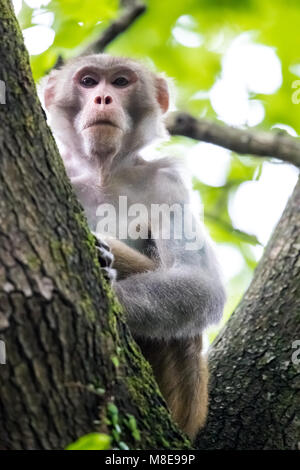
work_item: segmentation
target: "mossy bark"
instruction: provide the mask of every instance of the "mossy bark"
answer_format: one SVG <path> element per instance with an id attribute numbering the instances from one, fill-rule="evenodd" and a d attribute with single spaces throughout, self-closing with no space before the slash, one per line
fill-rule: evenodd
<path id="1" fill-rule="evenodd" d="M 142 358 L 124 322 L 121 310 L 110 288 L 101 276 L 93 239 L 88 230 L 82 210 L 74 196 L 36 94 L 28 59 L 20 30 L 8 0 L 0 0 L 0 53 L 1 61 L 0 78 L 6 85 L 6 104 L 0 104 L 0 337 L 6 343 L 7 363 L 0 366 L 0 449 L 61 449 L 83 434 L 99 430 L 111 434 L 112 430 L 106 419 L 108 403 L 114 403 L 119 410 L 119 423 L 122 429 L 121 439 L 131 448 L 187 448 L 189 444 L 172 423 L 153 379 L 150 368 Z M 127 412 L 135 416 L 141 436 L 139 441 L 125 424 Z"/>
<path id="2" fill-rule="evenodd" d="M 300 179 L 294 192 L 266 249 L 263 257 L 257 269 L 252 283 L 238 308 L 213 346 L 210 356 L 211 379 L 210 388 L 210 410 L 207 425 L 198 437 L 196 445 L 198 449 L 299 449 L 300 441 L 300 354 L 296 352 L 297 343 L 300 339 Z"/>

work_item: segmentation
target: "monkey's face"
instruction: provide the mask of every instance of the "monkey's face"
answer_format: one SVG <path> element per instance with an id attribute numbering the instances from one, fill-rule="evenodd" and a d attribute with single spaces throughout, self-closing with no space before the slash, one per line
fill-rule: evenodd
<path id="1" fill-rule="evenodd" d="M 108 70 L 89 66 L 83 68 L 76 72 L 73 78 L 73 83 L 74 91 L 80 104 L 78 113 L 75 119 L 74 124 L 77 133 L 81 136 L 86 154 L 90 157 L 97 156 L 101 158 L 118 153 L 122 147 L 124 136 L 132 132 L 133 121 L 128 111 L 130 106 L 129 105 L 136 93 L 138 78 L 137 74 L 129 68 L 117 66 Z"/>
<path id="2" fill-rule="evenodd" d="M 105 160 L 118 154 L 125 155 L 135 151 L 145 145 L 160 133 L 161 115 L 168 108 L 168 92 L 165 80 L 153 74 L 140 65 L 128 59 L 112 57 L 103 54 L 78 58 L 60 70 L 55 71 L 50 75 L 45 92 L 45 104 L 52 118 L 51 125 L 59 139 L 69 148 L 76 147 L 77 151 L 89 159 Z M 65 122 L 62 124 L 62 115 Z"/>

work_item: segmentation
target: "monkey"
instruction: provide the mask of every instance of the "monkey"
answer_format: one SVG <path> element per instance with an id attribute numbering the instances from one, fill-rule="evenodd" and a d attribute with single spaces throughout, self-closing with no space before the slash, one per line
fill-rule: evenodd
<path id="1" fill-rule="evenodd" d="M 192 440 L 205 423 L 208 405 L 208 373 L 206 360 L 202 353 L 202 335 L 206 327 L 221 320 L 225 299 L 225 293 L 216 258 L 211 242 L 203 227 L 193 214 L 190 205 L 190 193 L 176 161 L 168 156 L 148 161 L 140 156 L 141 149 L 167 135 L 164 119 L 169 108 L 169 89 L 166 79 L 135 60 L 103 54 L 96 54 L 72 59 L 60 68 L 52 71 L 43 84 L 44 105 L 50 119 L 50 126 L 58 143 L 67 174 L 84 209 L 90 229 L 99 236 L 100 248 L 102 241 L 107 244 L 113 255 L 112 267 L 118 274 L 112 281 L 112 287 L 125 312 L 129 327 L 141 350 L 152 366 L 156 380 L 176 423 Z M 139 204 L 146 208 L 150 217 L 139 216 L 136 228 L 142 235 L 111 236 L 99 228 L 99 208 L 109 205 L 115 209 L 117 229 L 122 229 L 129 220 L 129 213 L 120 210 L 120 196 L 127 198 L 129 208 Z M 181 218 L 165 207 L 179 208 L 193 237 L 186 235 Z M 169 236 L 165 236 L 159 222 L 169 216 Z M 161 213 L 152 212 L 153 207 L 164 207 Z M 129 221 L 134 224 L 136 220 L 132 216 Z"/>

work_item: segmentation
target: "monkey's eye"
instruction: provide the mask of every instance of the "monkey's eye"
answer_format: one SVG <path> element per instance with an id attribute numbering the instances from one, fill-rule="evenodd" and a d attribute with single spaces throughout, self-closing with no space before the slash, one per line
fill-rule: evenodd
<path id="1" fill-rule="evenodd" d="M 124 87 L 128 85 L 129 83 L 128 79 L 124 77 L 120 77 L 116 78 L 113 82 L 113 86 L 114 85 L 118 87 Z"/>
<path id="2" fill-rule="evenodd" d="M 97 85 L 98 82 L 93 78 L 90 76 L 85 76 L 80 80 L 80 84 L 85 87 L 92 87 L 96 85 Z"/>

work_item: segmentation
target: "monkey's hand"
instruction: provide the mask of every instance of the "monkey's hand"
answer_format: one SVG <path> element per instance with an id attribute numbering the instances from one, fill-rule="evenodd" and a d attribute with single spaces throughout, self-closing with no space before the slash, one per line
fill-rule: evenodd
<path id="1" fill-rule="evenodd" d="M 115 281 L 117 276 L 117 272 L 112 267 L 114 260 L 114 256 L 110 249 L 109 245 L 93 231 L 94 238 L 95 236 L 96 246 L 99 254 L 98 259 L 103 273 L 106 278 L 111 282 Z"/>

